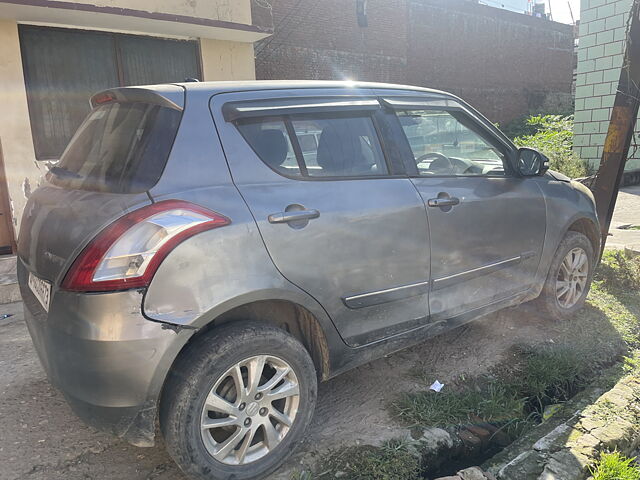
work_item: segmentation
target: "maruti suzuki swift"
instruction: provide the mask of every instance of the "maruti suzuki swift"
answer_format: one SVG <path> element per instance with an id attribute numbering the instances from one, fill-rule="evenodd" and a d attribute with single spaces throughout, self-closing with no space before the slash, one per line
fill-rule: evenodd
<path id="1" fill-rule="evenodd" d="M 191 83 L 119 88 L 98 93 L 91 99 L 92 109 L 59 160 L 27 202 L 19 233 L 18 274 L 28 327 L 40 359 L 50 379 L 81 418 L 138 446 L 152 446 L 158 434 L 181 469 L 193 479 L 260 479 L 277 469 L 302 439 L 314 412 L 317 384 L 361 364 L 419 342 L 498 309 L 534 300 L 551 318 L 566 319 L 584 305 L 601 242 L 592 194 L 582 185 L 548 169 L 546 158 L 532 149 L 518 148 L 475 109 L 450 93 L 381 83 L 302 82 Z"/>

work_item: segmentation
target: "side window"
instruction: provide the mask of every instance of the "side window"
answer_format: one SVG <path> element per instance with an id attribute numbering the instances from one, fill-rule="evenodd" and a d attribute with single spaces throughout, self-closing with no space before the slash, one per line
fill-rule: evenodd
<path id="1" fill-rule="evenodd" d="M 388 170 L 382 150 L 372 119 L 367 116 L 293 115 L 284 117 L 270 117 L 237 122 L 237 126 L 243 136 L 263 162 L 276 171 L 287 176 L 320 177 L 354 177 L 388 175 Z"/>
<path id="2" fill-rule="evenodd" d="M 505 176 L 505 156 L 478 133 L 467 126 L 469 122 L 463 114 L 444 110 L 407 110 L 397 112 L 398 118 L 410 145 L 420 176 L 450 176 L 454 175 L 471 176 Z"/>
<path id="3" fill-rule="evenodd" d="M 298 118 L 294 116 L 291 121 L 295 134 L 300 145 L 305 166 L 310 177 L 326 176 L 331 177 L 345 177 L 387 175 L 388 171 L 379 141 L 372 121 L 370 117 Z"/>
<path id="4" fill-rule="evenodd" d="M 280 173 L 289 176 L 301 175 L 301 173 L 287 130 L 284 120 L 277 118 L 259 118 L 261 119 L 247 121 L 237 124 L 238 128 L 245 139 L 260 158 L 264 162 L 270 167 Z"/>

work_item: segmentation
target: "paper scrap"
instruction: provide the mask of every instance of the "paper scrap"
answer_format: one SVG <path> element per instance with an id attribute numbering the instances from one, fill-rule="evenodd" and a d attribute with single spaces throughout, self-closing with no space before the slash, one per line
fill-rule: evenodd
<path id="1" fill-rule="evenodd" d="M 440 392 L 444 386 L 445 385 L 441 383 L 437 380 L 430 386 L 430 390 L 432 390 L 436 392 Z"/>

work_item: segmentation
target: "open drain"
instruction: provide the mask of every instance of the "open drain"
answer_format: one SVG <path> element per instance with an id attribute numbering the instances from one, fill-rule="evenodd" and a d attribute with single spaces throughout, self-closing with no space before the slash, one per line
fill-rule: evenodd
<path id="1" fill-rule="evenodd" d="M 451 435 L 454 441 L 450 445 L 438 450 L 436 454 L 428 453 L 423 457 L 423 477 L 429 480 L 452 476 L 461 470 L 480 465 L 491 458 L 516 439 L 507 434 L 494 425 L 482 423 L 465 427 Z"/>

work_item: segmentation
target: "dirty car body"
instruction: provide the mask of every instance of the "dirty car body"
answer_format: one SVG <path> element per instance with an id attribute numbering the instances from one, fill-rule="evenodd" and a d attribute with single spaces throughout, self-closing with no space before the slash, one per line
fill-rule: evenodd
<path id="1" fill-rule="evenodd" d="M 238 82 L 234 83 L 199 83 L 121 88 L 100 93 L 92 98 L 94 108 L 56 167 L 30 197 L 22 219 L 18 250 L 18 272 L 28 327 L 45 371 L 81 418 L 138 446 L 153 445 L 159 405 L 166 392 L 167 377 L 201 334 L 212 335 L 217 327 L 249 320 L 281 328 L 305 346 L 320 379 L 325 380 L 355 366 L 416 343 L 498 309 L 534 299 L 540 295 L 558 246 L 569 230 L 582 233 L 599 252 L 598 227 L 592 195 L 579 184 L 551 171 L 528 175 L 518 167 L 519 150 L 483 116 L 460 99 L 439 91 L 393 85 L 328 82 Z M 115 132 L 96 148 L 94 130 L 108 128 Z M 160 240 L 139 232 L 150 228 Z"/>

